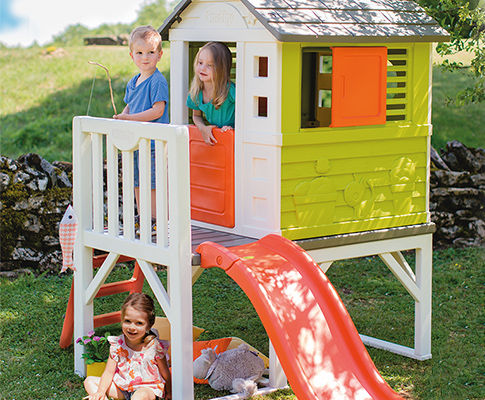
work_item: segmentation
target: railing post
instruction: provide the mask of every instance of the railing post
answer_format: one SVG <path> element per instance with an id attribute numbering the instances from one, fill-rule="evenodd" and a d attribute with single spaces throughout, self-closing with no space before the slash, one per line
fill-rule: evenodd
<path id="1" fill-rule="evenodd" d="M 172 384 L 173 400 L 184 400 L 193 399 L 193 378 L 192 299 L 192 283 L 190 217 L 190 208 L 188 131 L 186 127 L 181 127 L 177 132 L 175 140 L 169 148 L 169 162 L 168 166 L 169 180 L 169 204 L 170 242 L 175 241 L 177 247 L 173 254 L 174 258 L 169 268 L 168 282 L 169 286 L 172 316 L 171 327 Z"/>
<path id="2" fill-rule="evenodd" d="M 82 238 L 84 230 L 92 228 L 92 167 L 91 154 L 92 148 L 90 135 L 82 132 L 80 118 L 75 117 L 73 121 L 73 199 L 79 223 L 73 256 L 76 269 L 74 273 L 74 342 L 80 337 L 93 328 L 93 304 L 87 305 L 85 301 L 85 292 L 93 277 L 92 262 L 92 249 L 84 246 Z M 81 376 L 85 376 L 85 363 L 81 357 L 84 351 L 82 344 L 74 343 L 74 365 L 75 373 Z"/>

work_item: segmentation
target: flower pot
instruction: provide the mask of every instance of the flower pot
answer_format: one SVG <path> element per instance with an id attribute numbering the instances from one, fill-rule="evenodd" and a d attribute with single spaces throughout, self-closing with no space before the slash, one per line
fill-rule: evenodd
<path id="1" fill-rule="evenodd" d="M 88 364 L 87 365 L 87 376 L 101 376 L 104 371 L 106 364 L 106 362 L 94 362 L 96 363 Z"/>

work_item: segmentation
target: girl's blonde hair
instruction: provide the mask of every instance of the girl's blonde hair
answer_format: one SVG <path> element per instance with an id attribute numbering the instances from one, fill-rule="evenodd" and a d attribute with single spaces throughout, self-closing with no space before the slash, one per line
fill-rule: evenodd
<path id="1" fill-rule="evenodd" d="M 199 58 L 200 53 L 204 50 L 208 50 L 212 55 L 214 62 L 213 80 L 214 92 L 212 103 L 217 110 L 222 105 L 227 97 L 229 90 L 230 74 L 232 63 L 232 56 L 230 50 L 224 43 L 218 42 L 209 42 L 199 49 L 194 61 L 194 71 L 195 71 Z M 197 104 L 200 91 L 203 89 L 203 82 L 201 82 L 197 74 L 194 74 L 190 90 L 190 96 L 193 102 Z"/>
<path id="2" fill-rule="evenodd" d="M 156 45 L 157 51 L 162 51 L 162 40 L 159 32 L 154 29 L 150 24 L 145 26 L 140 26 L 136 28 L 131 32 L 129 40 L 129 47 L 131 52 L 133 49 L 132 47 L 135 40 L 141 39 L 147 42 L 152 42 Z"/>
<path id="3" fill-rule="evenodd" d="M 143 293 L 131 293 L 125 300 L 121 308 L 121 316 L 122 322 L 126 311 L 127 307 L 131 307 L 138 311 L 144 312 L 147 316 L 148 327 L 148 331 L 143 342 L 148 343 L 157 336 L 150 330 L 155 322 L 155 312 L 154 301 L 150 296 Z"/>

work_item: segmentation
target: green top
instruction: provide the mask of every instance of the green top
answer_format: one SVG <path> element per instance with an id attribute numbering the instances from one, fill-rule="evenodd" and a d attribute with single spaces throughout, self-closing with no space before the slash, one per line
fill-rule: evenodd
<path id="1" fill-rule="evenodd" d="M 212 103 L 213 102 L 203 103 L 203 95 L 201 90 L 199 93 L 197 104 L 193 102 L 189 93 L 186 104 L 189 108 L 202 111 L 210 125 L 215 125 L 220 128 L 224 126 L 229 126 L 234 127 L 235 117 L 235 86 L 233 82 L 230 82 L 229 92 L 226 99 L 222 105 L 217 110 Z"/>

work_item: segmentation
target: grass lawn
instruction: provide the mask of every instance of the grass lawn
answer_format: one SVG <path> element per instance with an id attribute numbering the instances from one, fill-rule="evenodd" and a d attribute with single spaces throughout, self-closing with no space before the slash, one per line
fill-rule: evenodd
<path id="1" fill-rule="evenodd" d="M 70 161 L 72 149 L 72 118 L 77 115 L 87 115 L 110 118 L 114 113 L 111 103 L 107 76 L 102 68 L 89 64 L 88 61 L 94 61 L 102 64 L 109 68 L 112 81 L 115 103 L 118 113 L 122 111 L 125 105 L 123 98 L 127 82 L 137 71 L 135 66 L 129 55 L 128 47 L 115 46 L 87 47 L 78 46 L 59 49 L 49 55 L 44 48 L 18 49 L 0 49 L 0 72 L 3 76 L 0 97 L 0 124 L 2 131 L 0 142 L 1 154 L 14 158 L 27 152 L 35 152 L 50 161 L 59 160 Z M 170 57 L 168 49 L 158 67 L 169 81 L 169 61 Z"/>
<path id="2" fill-rule="evenodd" d="M 461 250 L 451 249 L 436 251 L 433 257 L 433 303 L 432 360 L 416 361 L 380 350 L 368 348 L 371 357 L 385 380 L 406 399 L 485 399 L 484 378 L 484 293 L 485 249 L 471 248 Z M 0 399 L 32 400 L 37 399 L 80 399 L 85 395 L 80 378 L 73 374 L 73 346 L 63 350 L 59 348 L 58 343 L 72 275 L 34 277 L 26 276 L 13 281 L 0 279 Z M 372 257 L 337 263 L 330 268 L 327 274 L 335 286 L 349 311 L 359 332 L 412 346 L 414 310 L 412 299 L 379 260 Z M 267 336 L 250 302 L 238 286 L 220 270 L 213 269 L 205 272 L 194 286 L 194 324 L 206 329 L 200 340 L 237 335 L 267 354 L 268 350 Z M 95 301 L 95 313 L 114 311 L 119 308 L 124 296 L 120 294 Z M 215 397 L 217 393 L 205 386 L 196 385 L 196 399 L 207 399 Z M 117 267 L 109 278 L 118 280 L 132 275 L 128 267 Z M 296 399 L 290 389 L 266 396 L 260 399 Z M 98 329 L 97 334 L 108 330 L 113 334 L 120 334 L 119 324 Z M 162 270 L 160 274 L 163 282 L 166 276 Z M 145 284 L 146 293 L 151 292 Z"/>

